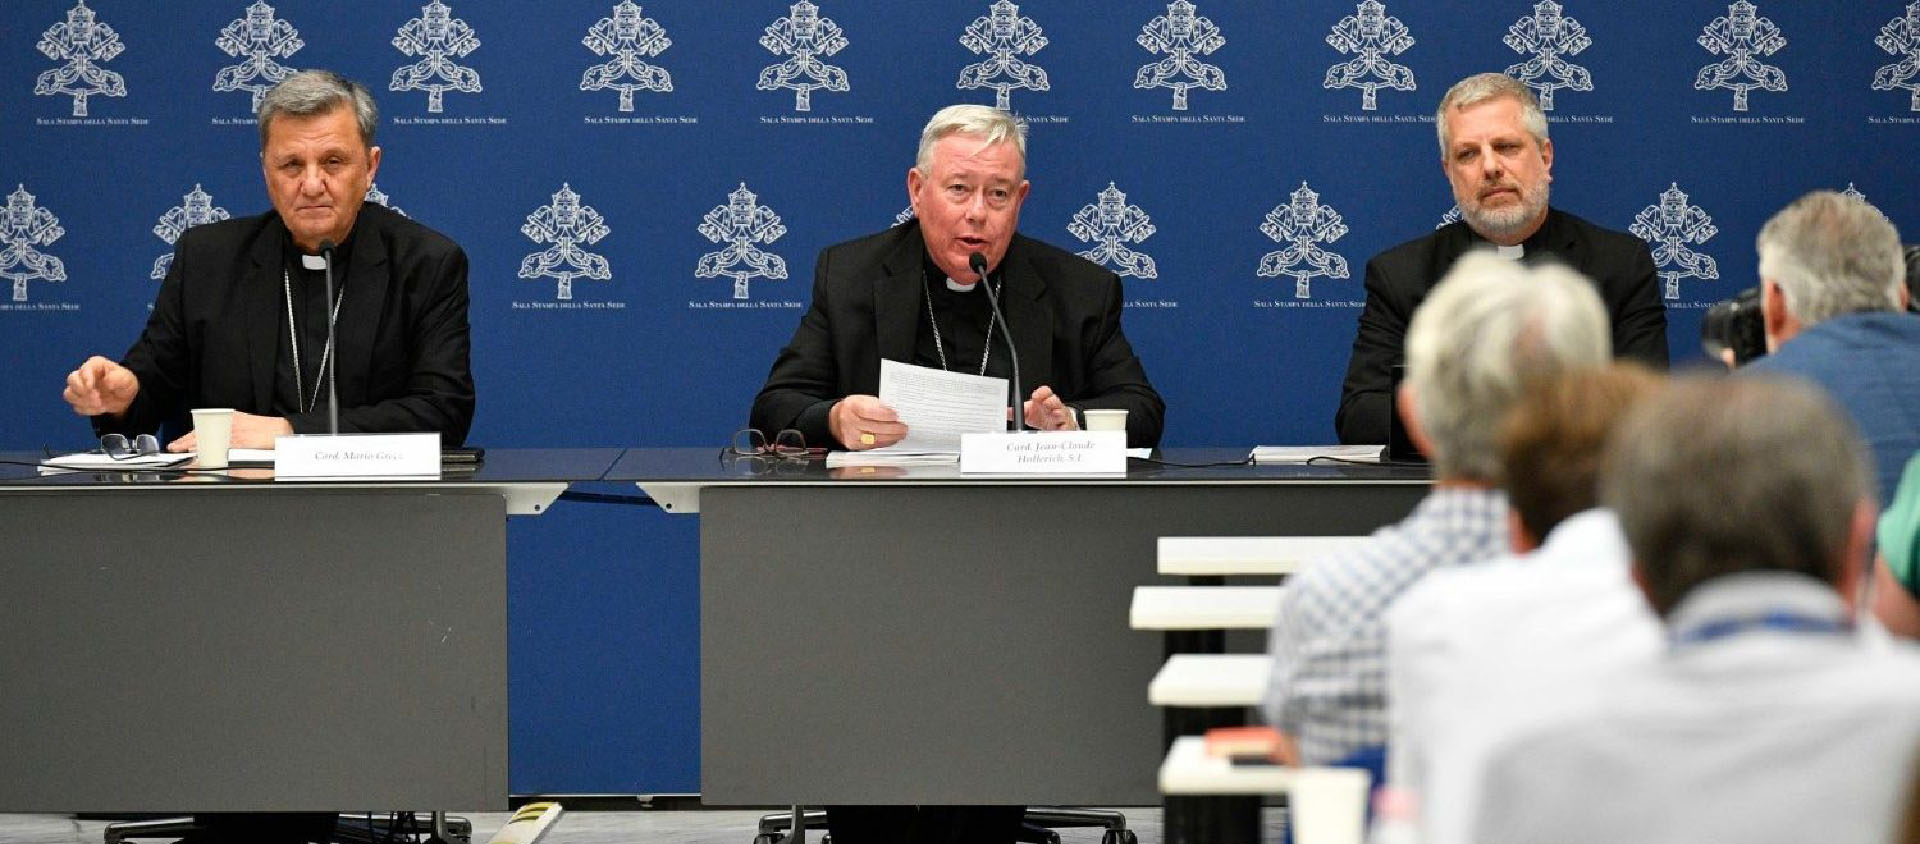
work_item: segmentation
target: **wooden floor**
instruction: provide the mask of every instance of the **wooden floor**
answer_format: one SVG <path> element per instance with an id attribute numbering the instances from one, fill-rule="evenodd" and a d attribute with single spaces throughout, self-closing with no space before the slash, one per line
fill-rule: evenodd
<path id="1" fill-rule="evenodd" d="M 541 842 L 546 844 L 753 844 L 760 811 L 690 809 L 682 810 L 612 811 L 569 811 Z M 101 844 L 106 820 L 81 820 L 61 815 L 0 814 L 0 844 Z M 1162 838 L 1159 807 L 1121 808 L 1141 844 L 1160 844 Z M 505 813 L 461 814 L 473 823 L 473 844 L 484 844 L 510 816 Z M 1101 844 L 1100 830 L 1060 830 L 1062 844 Z M 1270 816 L 1266 841 L 1279 841 L 1277 825 Z M 808 832 L 808 843 L 817 844 L 821 838 L 820 832 Z M 159 844 L 163 839 L 144 839 Z"/>

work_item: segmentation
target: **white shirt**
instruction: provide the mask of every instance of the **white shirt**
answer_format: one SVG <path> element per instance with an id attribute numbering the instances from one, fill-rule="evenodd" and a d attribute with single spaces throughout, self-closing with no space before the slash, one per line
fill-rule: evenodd
<path id="1" fill-rule="evenodd" d="M 1906 644 L 1874 643 L 1847 628 L 1840 598 L 1829 585 L 1804 576 L 1778 572 L 1752 572 L 1718 578 L 1696 588 L 1668 617 L 1673 643 L 1659 660 L 1621 670 L 1585 712 L 1567 712 L 1495 749 L 1490 757 L 1473 839 L 1484 844 L 1577 844 L 1738 842 L 1742 844 L 1885 844 L 1899 826 L 1920 741 L 1920 651 Z M 1792 625 L 1752 624 L 1767 614 L 1812 620 L 1838 629 L 1793 629 Z"/>
<path id="2" fill-rule="evenodd" d="M 1423 842 L 1465 844 L 1489 746 L 1562 708 L 1588 701 L 1608 674 L 1620 665 L 1651 662 L 1661 652 L 1662 629 L 1630 577 L 1630 554 L 1612 512 L 1592 509 L 1565 519 L 1534 552 L 1467 567 L 1433 572 L 1402 596 L 1388 612 L 1389 781 L 1416 796 Z"/>

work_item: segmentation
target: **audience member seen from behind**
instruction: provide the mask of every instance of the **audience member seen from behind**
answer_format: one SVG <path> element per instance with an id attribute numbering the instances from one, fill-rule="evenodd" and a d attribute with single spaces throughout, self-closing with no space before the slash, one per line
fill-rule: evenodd
<path id="1" fill-rule="evenodd" d="M 1906 312 L 1905 261 L 1897 230 L 1877 209 L 1863 200 L 1827 190 L 1807 194 L 1771 217 L 1757 237 L 1763 321 L 1769 354 L 1745 367 L 1744 372 L 1790 375 L 1808 379 L 1826 391 L 1851 417 L 1872 451 L 1880 500 L 1890 500 L 1904 463 L 1920 448 L 1920 319 Z"/>
<path id="2" fill-rule="evenodd" d="M 1467 824 L 1487 747 L 1544 713 L 1589 699 L 1610 668 L 1654 659 L 1661 645 L 1660 627 L 1631 580 L 1629 553 L 1613 513 L 1599 505 L 1599 466 L 1606 441 L 1628 411 L 1660 388 L 1663 378 L 1636 364 L 1622 363 L 1603 369 L 1570 372 L 1533 385 L 1506 415 L 1499 438 L 1501 487 L 1508 499 L 1508 531 L 1515 555 L 1484 564 L 1434 571 L 1413 586 L 1388 611 L 1389 785 L 1413 797 L 1424 842 L 1471 842 Z"/>
<path id="3" fill-rule="evenodd" d="M 1634 558 L 1634 577 L 1667 631 L 1666 653 L 1650 663 L 1625 666 L 1605 678 L 1591 703 L 1545 717 L 1492 753 L 1479 795 L 1474 840 L 1486 844 L 1685 842 L 1880 844 L 1894 835 L 1920 735 L 1920 649 L 1862 637 L 1853 624 L 1852 602 L 1871 547 L 1876 506 L 1862 443 L 1844 413 L 1816 389 L 1787 379 L 1757 378 L 1684 378 L 1633 410 L 1610 442 L 1601 475 L 1602 503 L 1616 512 Z"/>
<path id="4" fill-rule="evenodd" d="M 1907 256 L 1895 227 L 1865 200 L 1829 191 L 1817 191 L 1801 197 L 1770 219 L 1755 240 L 1760 259 L 1760 303 L 1769 354 L 1746 367 L 1745 372 L 1793 375 L 1816 383 L 1847 411 L 1864 436 L 1873 458 L 1880 500 L 1892 502 L 1902 469 L 1920 447 L 1920 340 L 1920 319 L 1908 311 Z M 1894 632 L 1911 637 L 1920 635 L 1920 604 L 1916 604 L 1911 580 L 1875 571 L 1874 612 Z"/>
<path id="5" fill-rule="evenodd" d="M 271 213 L 196 226 L 182 234 L 144 331 L 121 362 L 92 356 L 68 375 L 63 397 L 78 414 L 91 417 L 96 433 L 152 433 L 163 425 L 183 430 L 191 408 L 233 408 L 232 446 L 271 449 L 278 435 L 328 432 L 330 371 L 336 368 L 341 432 L 435 432 L 449 448 L 463 443 L 474 413 L 475 389 L 471 374 L 466 255 L 448 238 L 364 198 L 381 163 L 381 148 L 373 145 L 378 112 L 367 88 L 330 71 L 312 70 L 291 75 L 264 94 L 257 109 L 262 173 L 273 208 Z M 321 252 L 333 243 L 334 300 L 327 302 Z M 194 451 L 195 437 L 189 432 L 166 445 L 172 451 Z M 330 314 L 337 324 L 337 338 L 327 330 Z"/>
<path id="6" fill-rule="evenodd" d="M 1606 304 L 1614 353 L 1662 368 L 1667 364 L 1666 315 L 1648 245 L 1631 234 L 1604 229 L 1548 204 L 1556 151 L 1548 135 L 1548 122 L 1529 86 L 1503 73 L 1481 73 L 1459 81 L 1443 97 L 1434 115 L 1442 165 L 1461 213 L 1461 220 L 1376 255 L 1365 267 L 1365 305 L 1360 314 L 1334 425 L 1342 443 L 1384 443 L 1389 427 L 1387 395 L 1393 366 L 1401 362 L 1408 323 L 1420 303 L 1459 258 L 1471 251 L 1492 249 L 1502 256 L 1532 264 L 1547 260 L 1567 265 L 1587 278 Z"/>
<path id="7" fill-rule="evenodd" d="M 1920 638 L 1920 542 L 1920 454 L 1909 460 L 1893 498 L 1879 517 L 1877 532 L 1878 563 L 1875 568 L 1875 582 L 1871 591 L 1874 616 L 1892 633 L 1909 638 Z"/>
<path id="8" fill-rule="evenodd" d="M 1430 571 L 1482 562 L 1508 550 L 1505 500 L 1494 484 L 1501 472 L 1495 438 L 1498 423 L 1534 380 L 1606 365 L 1611 353 L 1605 308 L 1590 284 L 1576 273 L 1557 266 L 1530 267 L 1480 252 L 1461 259 L 1415 315 L 1407 336 L 1408 373 L 1400 389 L 1398 408 L 1415 443 L 1432 459 L 1435 480 L 1431 491 L 1405 520 L 1375 532 L 1365 545 L 1311 564 L 1284 589 L 1270 643 L 1273 668 L 1263 711 L 1282 736 L 1282 759 L 1309 764 L 1348 763 L 1378 769 L 1387 733 L 1384 613 L 1390 604 Z"/>

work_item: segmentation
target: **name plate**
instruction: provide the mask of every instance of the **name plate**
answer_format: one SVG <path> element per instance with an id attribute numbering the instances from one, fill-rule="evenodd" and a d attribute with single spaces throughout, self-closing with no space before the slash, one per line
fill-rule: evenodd
<path id="1" fill-rule="evenodd" d="M 275 480 L 362 479 L 403 479 L 438 478 L 440 473 L 440 436 L 433 433 L 397 434 L 296 435 L 276 437 L 274 467 Z"/>
<path id="2" fill-rule="evenodd" d="M 1087 474 L 1092 473 L 1123 474 L 1126 470 L 1126 433 L 1122 431 L 1051 431 L 1045 432 L 967 434 L 962 437 L 960 468 L 961 473 L 1035 474 Z"/>

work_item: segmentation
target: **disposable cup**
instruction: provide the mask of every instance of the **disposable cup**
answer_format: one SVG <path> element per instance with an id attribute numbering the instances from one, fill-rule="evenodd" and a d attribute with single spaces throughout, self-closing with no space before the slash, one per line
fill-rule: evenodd
<path id="1" fill-rule="evenodd" d="M 1123 409 L 1090 409 L 1082 411 L 1086 429 L 1090 431 L 1126 431 L 1126 419 L 1128 411 Z"/>
<path id="2" fill-rule="evenodd" d="M 228 467 L 231 436 L 232 418 L 235 411 L 229 408 L 192 409 L 194 431 L 197 444 L 197 466 L 201 468 L 216 469 Z"/>

